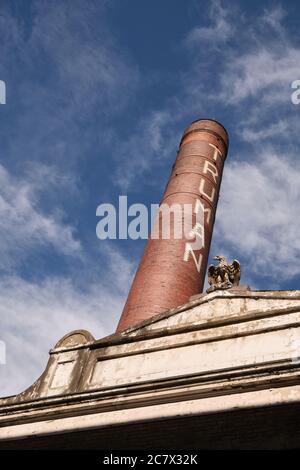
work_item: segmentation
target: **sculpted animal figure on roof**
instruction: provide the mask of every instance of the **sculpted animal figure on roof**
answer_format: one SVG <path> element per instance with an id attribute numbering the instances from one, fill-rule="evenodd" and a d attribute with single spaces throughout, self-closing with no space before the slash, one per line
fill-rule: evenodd
<path id="1" fill-rule="evenodd" d="M 234 286 L 238 286 L 239 284 L 241 273 L 241 267 L 239 261 L 234 259 L 230 265 L 224 256 L 215 256 L 214 259 L 218 261 L 219 265 L 210 265 L 208 269 L 208 281 L 210 285 L 209 289 L 207 289 L 207 292 L 211 292 L 218 289 L 228 289 Z"/>

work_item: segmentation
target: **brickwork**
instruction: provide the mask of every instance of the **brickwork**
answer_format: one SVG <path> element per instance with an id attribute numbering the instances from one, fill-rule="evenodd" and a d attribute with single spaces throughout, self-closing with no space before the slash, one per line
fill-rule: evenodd
<path id="1" fill-rule="evenodd" d="M 193 209 L 193 228 L 198 246 L 193 245 L 188 238 L 175 239 L 173 235 L 174 217 L 171 221 L 171 239 L 162 239 L 161 213 L 156 223 L 159 225 L 159 239 L 150 238 L 147 244 L 133 283 L 117 329 L 119 331 L 167 310 L 187 302 L 192 295 L 202 292 L 207 265 L 209 250 L 222 175 L 224 161 L 227 153 L 228 139 L 225 129 L 217 121 L 207 120 L 200 120 L 191 124 L 184 132 L 175 164 L 161 202 L 168 205 L 178 204 L 182 207 L 186 204 L 190 204 Z M 196 225 L 196 215 L 199 211 L 203 212 L 203 226 Z"/>

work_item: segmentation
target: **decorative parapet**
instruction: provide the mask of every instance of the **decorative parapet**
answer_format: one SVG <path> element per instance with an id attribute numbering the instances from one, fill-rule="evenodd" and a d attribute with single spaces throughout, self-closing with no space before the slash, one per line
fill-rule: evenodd
<path id="1" fill-rule="evenodd" d="M 50 357 L 45 372 L 29 389 L 18 395 L 0 400 L 0 440 L 12 438 L 17 433 L 24 435 L 32 428 L 37 435 L 41 430 L 37 423 L 44 422 L 47 429 L 50 420 L 55 420 L 57 426 L 67 421 L 69 416 L 76 416 L 76 426 L 90 426 L 93 420 L 90 416 L 97 414 L 98 425 L 127 420 L 143 420 L 152 412 L 158 407 L 170 416 L 188 412 L 196 414 L 215 409 L 226 410 L 239 406 L 286 403 L 292 400 L 300 401 L 299 377 L 300 365 L 300 291 L 255 291 L 230 289 L 200 295 L 186 304 L 145 321 L 120 333 L 96 341 L 87 331 L 75 331 L 62 338 L 50 352 Z M 194 403 L 194 409 L 189 404 L 191 399 Z M 132 407 L 136 411 L 130 416 Z"/>

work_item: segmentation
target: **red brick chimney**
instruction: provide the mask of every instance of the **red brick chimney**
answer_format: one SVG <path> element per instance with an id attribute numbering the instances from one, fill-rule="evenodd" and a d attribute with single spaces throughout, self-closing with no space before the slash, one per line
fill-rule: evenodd
<path id="1" fill-rule="evenodd" d="M 217 205 L 224 162 L 227 154 L 228 144 L 228 136 L 224 127 L 218 122 L 208 119 L 195 121 L 187 127 L 181 140 L 178 154 L 161 203 L 169 205 L 178 204 L 182 207 L 186 204 L 191 204 L 193 209 L 193 220 L 195 224 L 193 230 L 194 240 L 198 240 L 199 247 L 195 248 L 190 237 L 183 236 L 180 240 L 173 237 L 174 219 L 171 224 L 171 237 L 167 239 L 161 239 L 162 226 L 159 226 L 159 238 L 153 240 L 153 233 L 148 241 L 133 282 L 116 331 L 121 331 L 153 316 L 187 302 L 191 296 L 202 292 L 204 283 L 215 215 Z M 201 212 L 203 222 L 196 224 L 196 214 Z M 156 224 L 161 223 L 162 213 L 157 216 Z"/>

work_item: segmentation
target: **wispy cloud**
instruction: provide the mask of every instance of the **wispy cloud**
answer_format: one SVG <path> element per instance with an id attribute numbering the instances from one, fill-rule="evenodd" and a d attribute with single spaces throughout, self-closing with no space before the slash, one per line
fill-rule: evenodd
<path id="1" fill-rule="evenodd" d="M 280 102 L 284 102 L 289 103 L 290 89 L 290 83 L 299 76 L 299 71 L 300 49 L 293 48 L 290 46 L 276 47 L 273 46 L 267 49 L 263 46 L 250 52 L 238 56 L 228 64 L 221 82 L 221 94 L 220 98 L 230 104 L 237 105 L 248 97 L 259 98 L 263 101 L 267 101 L 271 105 Z"/>
<path id="2" fill-rule="evenodd" d="M 81 252 L 81 246 L 80 241 L 76 239 L 74 227 L 67 224 L 56 214 L 45 214 L 39 205 L 39 198 L 41 191 L 41 185 L 44 192 L 47 187 L 47 181 L 51 185 L 55 177 L 52 170 L 45 167 L 39 173 L 35 172 L 35 177 L 34 181 L 19 178 L 12 175 L 0 164 L 0 255 L 1 261 L 0 270 L 5 271 L 16 267 L 32 254 L 35 249 L 42 246 L 47 247 L 51 246 L 60 253 L 75 256 L 79 256 Z"/>
<path id="3" fill-rule="evenodd" d="M 280 120 L 277 122 L 273 123 L 269 126 L 262 129 L 256 129 L 244 127 L 241 132 L 241 137 L 246 141 L 250 143 L 254 143 L 257 141 L 265 141 L 273 137 L 279 137 L 281 138 L 284 132 L 288 131 L 290 127 L 290 123 L 286 120 Z"/>
<path id="4" fill-rule="evenodd" d="M 210 2 L 210 7 L 208 17 L 210 24 L 209 26 L 201 26 L 193 28 L 189 33 L 186 39 L 187 43 L 192 45 L 204 43 L 206 47 L 214 48 L 219 45 L 219 43 L 226 41 L 234 34 L 234 25 L 230 19 L 232 10 L 223 7 L 221 2 L 218 0 L 214 0 Z"/>
<path id="5" fill-rule="evenodd" d="M 39 282 L 31 282 L 14 275 L 3 277 L 0 284 L 0 306 L 1 328 L 0 340 L 4 341 L 6 345 L 6 365 L 0 365 L 0 396 L 14 394 L 23 390 L 32 384 L 45 369 L 48 358 L 48 352 L 63 335 L 75 329 L 85 329 L 91 332 L 95 338 L 100 338 L 114 331 L 128 290 L 133 270 L 133 265 L 116 250 L 106 249 L 107 268 L 105 277 L 95 275 L 93 280 L 86 289 L 81 289 L 69 278 L 50 276 Z M 85 270 L 81 270 L 81 276 L 84 277 Z M 92 270 L 92 265 L 84 267 Z"/>
<path id="6" fill-rule="evenodd" d="M 300 165 L 289 155 L 279 154 L 271 147 L 251 156 L 248 162 L 238 161 L 228 164 L 225 169 L 215 234 L 215 244 L 220 250 L 222 245 L 237 257 L 239 253 L 246 260 L 248 272 L 260 279 L 268 279 L 270 284 L 275 288 L 284 280 L 300 274 L 299 258 L 300 254 L 300 242 L 297 234 L 300 224 L 299 204 L 300 194 L 299 182 L 300 178 Z"/>
<path id="7" fill-rule="evenodd" d="M 285 29 L 282 23 L 287 16 L 286 10 L 282 7 L 281 3 L 273 6 L 273 8 L 265 8 L 262 17 L 262 22 L 266 25 L 267 25 L 279 34 L 285 36 Z"/>

